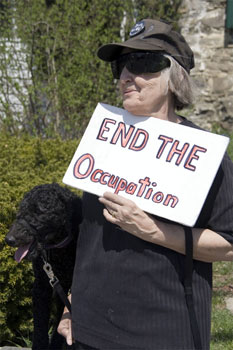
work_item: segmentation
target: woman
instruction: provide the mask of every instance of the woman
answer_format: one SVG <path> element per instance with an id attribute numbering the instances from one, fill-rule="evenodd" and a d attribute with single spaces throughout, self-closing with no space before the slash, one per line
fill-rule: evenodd
<path id="1" fill-rule="evenodd" d="M 107 192 L 100 198 L 84 192 L 83 201 L 83 213 L 84 217 L 77 249 L 77 255 L 72 288 L 72 329 L 77 349 L 143 349 L 147 350 L 164 349 L 209 349 L 210 339 L 211 288 L 212 280 L 212 262 L 219 260 L 233 260 L 233 224 L 233 167 L 229 158 L 226 154 L 195 226 L 187 236 L 187 229 L 176 223 L 147 214 L 136 206 L 133 202 L 115 194 Z M 192 89 L 189 72 L 194 66 L 193 53 L 182 36 L 173 30 L 169 24 L 160 21 L 146 19 L 136 24 L 130 33 L 130 39 L 123 43 L 103 45 L 97 53 L 101 59 L 111 62 L 114 78 L 119 79 L 119 85 L 123 100 L 123 107 L 135 116 L 149 116 L 192 127 L 196 126 L 175 112 L 192 102 Z M 193 233 L 193 264 L 192 285 L 186 286 L 185 263 L 188 237 Z M 71 321 L 64 315 L 58 330 L 71 344 Z M 193 295 L 185 296 L 193 288 Z M 194 301 L 194 309 L 190 309 Z"/>

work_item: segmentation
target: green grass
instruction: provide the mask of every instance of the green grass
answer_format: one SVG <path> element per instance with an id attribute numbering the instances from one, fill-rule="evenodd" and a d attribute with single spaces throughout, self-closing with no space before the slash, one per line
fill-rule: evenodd
<path id="1" fill-rule="evenodd" d="M 226 299 L 233 297 L 233 262 L 218 262 L 213 265 L 214 269 L 213 288 L 212 313 L 211 338 L 211 350 L 233 350 L 233 315 L 226 307 Z"/>

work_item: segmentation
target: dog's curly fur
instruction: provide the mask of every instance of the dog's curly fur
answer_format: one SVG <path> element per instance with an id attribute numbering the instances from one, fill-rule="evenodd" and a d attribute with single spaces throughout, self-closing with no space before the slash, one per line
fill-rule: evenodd
<path id="1" fill-rule="evenodd" d="M 48 278 L 43 269 L 43 262 L 41 257 L 42 247 L 54 245 L 60 242 L 72 232 L 73 239 L 68 245 L 62 248 L 52 248 L 47 250 L 49 261 L 55 274 L 59 280 L 66 294 L 71 286 L 76 250 L 76 244 L 79 228 L 82 218 L 82 210 L 81 199 L 69 190 L 55 183 L 36 186 L 26 194 L 20 204 L 15 220 L 6 237 L 6 243 L 14 247 L 21 247 L 27 244 L 32 243 L 26 258 L 32 261 L 35 278 L 33 288 L 33 315 L 34 319 L 33 350 L 62 349 L 64 345 L 64 338 L 57 333 L 56 329 L 62 314 L 64 307 L 60 299 L 56 296 L 56 320 L 54 320 L 54 332 L 49 343 L 48 330 L 50 326 L 50 313 L 53 290 L 49 283 Z"/>

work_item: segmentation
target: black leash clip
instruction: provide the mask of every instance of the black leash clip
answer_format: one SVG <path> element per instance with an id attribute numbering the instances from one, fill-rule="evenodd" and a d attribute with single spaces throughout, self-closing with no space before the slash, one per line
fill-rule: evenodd
<path id="1" fill-rule="evenodd" d="M 55 276 L 51 265 L 47 262 L 43 256 L 42 255 L 42 259 L 44 263 L 43 268 L 49 279 L 49 282 L 52 287 L 59 296 L 71 314 L 71 306 L 70 302 L 67 297 L 60 283 L 58 278 Z"/>

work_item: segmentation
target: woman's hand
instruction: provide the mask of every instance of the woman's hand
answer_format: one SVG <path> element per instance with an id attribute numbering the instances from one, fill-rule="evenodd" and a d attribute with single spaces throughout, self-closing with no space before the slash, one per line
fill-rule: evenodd
<path id="1" fill-rule="evenodd" d="M 119 226 L 124 230 L 144 240 L 173 250 L 181 254 L 185 254 L 185 243 L 184 230 L 181 224 L 169 223 L 157 220 L 142 210 L 133 202 L 118 195 L 106 191 L 99 200 L 105 207 L 103 214 L 108 221 Z M 231 244 L 216 232 L 208 229 L 192 228 L 193 238 L 194 259 L 207 262 L 222 261 L 233 261 L 233 245 Z"/>
<path id="2" fill-rule="evenodd" d="M 72 345 L 73 341 L 72 334 L 72 330 L 71 315 L 67 308 L 65 306 L 63 314 L 57 329 L 58 333 L 62 335 L 62 336 L 66 338 L 66 341 L 68 345 Z M 71 303 L 71 295 L 69 295 L 68 298 L 70 301 Z"/>
<path id="3" fill-rule="evenodd" d="M 105 207 L 103 214 L 108 221 L 119 226 L 124 230 L 144 240 L 148 241 L 152 241 L 153 237 L 157 232 L 159 230 L 155 223 L 155 221 L 150 215 L 146 213 L 137 206 L 134 202 L 116 194 L 109 192 L 105 192 L 103 196 L 98 199 Z"/>

